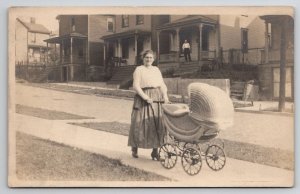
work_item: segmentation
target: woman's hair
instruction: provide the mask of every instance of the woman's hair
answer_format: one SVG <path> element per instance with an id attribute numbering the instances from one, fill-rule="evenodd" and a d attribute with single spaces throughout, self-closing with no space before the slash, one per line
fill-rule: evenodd
<path id="1" fill-rule="evenodd" d="M 142 59 L 144 59 L 147 54 L 152 54 L 154 59 L 156 58 L 155 53 L 151 50 L 147 50 L 143 52 L 142 55 Z"/>

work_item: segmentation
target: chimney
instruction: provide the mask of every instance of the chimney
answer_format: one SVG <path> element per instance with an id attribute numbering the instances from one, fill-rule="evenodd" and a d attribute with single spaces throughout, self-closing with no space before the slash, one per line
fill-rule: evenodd
<path id="1" fill-rule="evenodd" d="M 31 17 L 30 19 L 30 23 L 35 24 L 36 20 L 34 17 Z"/>

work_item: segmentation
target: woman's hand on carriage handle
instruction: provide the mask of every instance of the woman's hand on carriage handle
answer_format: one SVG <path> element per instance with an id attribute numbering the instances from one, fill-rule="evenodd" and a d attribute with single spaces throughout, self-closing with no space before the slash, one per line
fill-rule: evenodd
<path id="1" fill-rule="evenodd" d="M 148 104 L 152 104 L 153 102 L 153 100 L 149 97 L 146 99 L 144 100 L 146 100 Z"/>

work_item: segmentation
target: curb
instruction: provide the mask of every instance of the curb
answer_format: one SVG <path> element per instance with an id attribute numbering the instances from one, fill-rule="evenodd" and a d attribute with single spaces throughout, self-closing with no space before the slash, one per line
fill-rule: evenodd
<path id="1" fill-rule="evenodd" d="M 235 108 L 235 112 L 249 113 L 260 114 L 267 114 L 271 115 L 282 116 L 293 117 L 294 115 L 294 113 L 280 112 L 264 111 L 254 110 L 250 110 L 238 108 Z"/>
<path id="2" fill-rule="evenodd" d="M 133 98 L 135 94 L 135 92 L 131 90 L 125 90 L 108 88 L 94 87 L 79 85 L 72 85 L 51 83 L 49 84 L 57 86 L 57 88 L 50 87 L 46 85 L 33 83 L 28 83 L 24 84 L 29 86 L 42 88 L 65 92 L 81 94 L 86 95 L 92 95 L 111 98 L 120 99 L 133 100 Z M 237 108 L 234 108 L 235 112 L 249 113 L 260 114 L 265 114 L 281 116 L 293 117 L 295 113 L 281 112 L 263 111 L 255 110 L 251 110 L 244 108 L 239 108 L 241 107 Z M 188 99 L 186 98 L 182 99 L 182 96 L 174 94 L 169 94 L 170 98 L 170 101 L 174 103 L 186 103 Z M 67 87 L 71 89 L 74 88 L 74 90 L 68 90 L 64 89 Z M 82 88 L 82 90 L 78 90 L 78 88 Z M 58 88 L 60 87 L 65 87 L 63 88 Z"/>

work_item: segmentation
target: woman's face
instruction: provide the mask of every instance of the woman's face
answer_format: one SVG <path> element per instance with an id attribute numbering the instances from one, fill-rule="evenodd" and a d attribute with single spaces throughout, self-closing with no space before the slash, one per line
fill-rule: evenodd
<path id="1" fill-rule="evenodd" d="M 153 54 L 149 53 L 147 54 L 146 55 L 143 59 L 143 62 L 145 66 L 151 66 L 154 61 L 154 57 Z"/>

